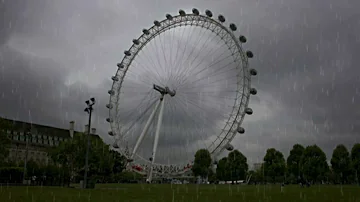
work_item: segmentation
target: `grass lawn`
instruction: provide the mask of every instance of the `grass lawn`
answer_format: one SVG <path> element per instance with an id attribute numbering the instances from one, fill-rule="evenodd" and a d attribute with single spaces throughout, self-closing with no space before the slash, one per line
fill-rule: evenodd
<path id="1" fill-rule="evenodd" d="M 299 202 L 308 202 L 312 201 L 319 202 L 360 202 L 360 187 L 356 186 L 338 186 L 316 185 L 309 188 L 301 188 L 298 186 L 288 186 L 284 187 L 284 192 L 282 193 L 279 185 L 275 186 L 231 185 L 183 185 L 155 184 L 151 185 L 143 184 L 102 184 L 96 186 L 96 189 L 90 190 L 84 190 L 73 188 L 47 187 L 12 187 L 2 186 L 0 192 L 0 202 L 100 202 L 113 202 L 140 201 L 144 202 L 159 201 L 169 202 L 176 201 L 190 202 L 195 201 L 205 201 L 227 202 L 231 201 L 266 202 L 290 202 L 294 201 Z"/>

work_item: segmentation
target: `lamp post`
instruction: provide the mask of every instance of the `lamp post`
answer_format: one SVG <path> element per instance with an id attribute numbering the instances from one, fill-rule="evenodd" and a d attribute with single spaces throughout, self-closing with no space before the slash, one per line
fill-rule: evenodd
<path id="1" fill-rule="evenodd" d="M 84 180 L 83 184 L 83 188 L 86 189 L 87 185 L 87 181 L 88 163 L 89 150 L 90 144 L 90 135 L 91 123 L 91 119 L 93 108 L 94 103 L 95 105 L 95 98 L 91 98 L 90 100 L 85 101 L 85 102 L 87 105 L 87 107 L 83 110 L 89 114 L 88 126 L 87 133 L 87 145 L 86 150 L 85 165 Z"/>

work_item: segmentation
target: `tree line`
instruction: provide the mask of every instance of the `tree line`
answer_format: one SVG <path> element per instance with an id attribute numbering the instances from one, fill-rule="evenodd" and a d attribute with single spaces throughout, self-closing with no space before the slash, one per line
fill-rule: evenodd
<path id="1" fill-rule="evenodd" d="M 354 144 L 350 152 L 343 144 L 338 144 L 333 151 L 331 159 L 329 164 L 326 156 L 322 149 L 316 145 L 312 145 L 305 147 L 299 144 L 295 144 L 292 148 L 286 160 L 283 153 L 273 148 L 268 148 L 259 167 L 249 171 L 247 159 L 240 151 L 236 150 L 229 153 L 227 157 L 223 157 L 218 161 L 213 161 L 209 152 L 205 149 L 201 149 L 197 151 L 192 169 L 193 174 L 202 178 L 207 178 L 211 181 L 230 181 L 235 182 L 241 180 L 248 180 L 249 183 L 274 183 L 278 182 L 285 183 L 322 183 L 343 184 L 360 183 L 360 144 Z M 212 170 L 212 161 L 216 165 L 216 169 Z"/>
<path id="2" fill-rule="evenodd" d="M 85 159 L 87 140 L 87 135 L 80 133 L 75 134 L 74 137 L 60 143 L 59 146 L 51 148 L 47 150 L 49 160 L 47 164 L 42 164 L 30 159 L 27 160 L 25 170 L 24 161 L 12 161 L 8 158 L 11 145 L 11 140 L 7 137 L 6 130 L 12 127 L 1 122 L 0 125 L 0 182 L 15 183 L 21 183 L 25 177 L 26 180 L 32 180 L 34 184 L 53 185 L 68 185 L 71 183 L 77 183 L 84 178 L 85 164 Z M 124 171 L 126 160 L 121 154 L 113 150 L 99 138 L 91 135 L 88 166 L 88 178 L 90 183 L 101 182 L 134 182 L 143 178 L 142 176 L 133 172 Z"/>

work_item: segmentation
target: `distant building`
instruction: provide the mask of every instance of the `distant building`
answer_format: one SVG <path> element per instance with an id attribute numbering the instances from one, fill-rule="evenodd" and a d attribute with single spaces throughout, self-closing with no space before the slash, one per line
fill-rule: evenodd
<path id="1" fill-rule="evenodd" d="M 263 163 L 254 163 L 253 166 L 253 170 L 255 171 L 261 169 Z"/>
<path id="2" fill-rule="evenodd" d="M 11 141 L 11 147 L 9 153 L 8 160 L 17 163 L 26 161 L 26 153 L 27 155 L 27 161 L 32 160 L 40 164 L 46 165 L 49 163 L 48 150 L 49 148 L 58 146 L 61 142 L 74 137 L 74 135 L 80 132 L 74 131 L 74 126 L 75 122 L 71 121 L 68 129 L 64 129 L 47 126 L 12 120 L 2 118 L 2 121 L 4 121 L 11 125 L 12 130 L 6 130 L 8 137 Z M 96 134 L 96 130 L 94 127 L 92 130 L 92 134 Z M 100 138 L 97 134 L 96 136 Z M 28 141 L 25 139 L 28 138 Z M 28 145 L 26 148 L 26 144 Z"/>

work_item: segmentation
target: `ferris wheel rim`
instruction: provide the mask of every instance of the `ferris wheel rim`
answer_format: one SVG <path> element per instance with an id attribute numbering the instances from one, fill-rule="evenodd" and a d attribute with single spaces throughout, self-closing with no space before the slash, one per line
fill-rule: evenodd
<path id="1" fill-rule="evenodd" d="M 220 153 L 225 149 L 226 145 L 230 143 L 236 135 L 238 126 L 239 128 L 244 120 L 245 112 L 240 111 L 242 105 L 244 110 L 246 109 L 249 103 L 250 94 L 251 78 L 248 69 L 248 58 L 245 54 L 241 45 L 238 41 L 233 32 L 227 28 L 220 22 L 217 21 L 210 17 L 199 14 L 187 14 L 181 15 L 171 16 L 171 19 L 167 18 L 158 23 L 162 26 L 154 25 L 148 29 L 144 29 L 142 35 L 136 39 L 140 44 L 133 43 L 131 47 L 128 50 L 131 56 L 125 55 L 120 64 L 123 64 L 123 70 L 119 67 L 116 72 L 116 76 L 119 76 L 123 72 L 124 72 L 119 81 L 114 81 L 111 89 L 114 90 L 118 94 L 110 95 L 110 104 L 115 103 L 118 107 L 119 95 L 118 91 L 120 90 L 128 69 L 131 65 L 132 62 L 146 45 L 157 36 L 169 30 L 177 27 L 184 23 L 184 26 L 197 26 L 213 31 L 208 28 L 213 24 L 216 28 L 220 28 L 219 32 L 224 31 L 228 34 L 222 37 L 228 37 L 227 39 L 232 41 L 236 47 L 236 53 L 239 54 L 241 63 L 241 69 L 243 72 L 243 88 L 242 92 L 236 91 L 236 100 L 241 99 L 238 107 L 235 118 L 230 129 L 215 148 L 210 151 L 211 154 L 215 156 Z M 112 131 L 119 129 L 115 123 L 111 122 L 110 123 Z M 109 109 L 109 117 L 111 117 L 112 109 Z M 206 23 L 210 24 L 207 28 L 203 25 Z M 135 154 L 138 156 L 147 161 L 143 156 Z M 153 163 L 156 165 L 170 165 L 168 164 L 161 164 Z M 191 21 L 195 22 L 190 24 L 185 24 Z M 222 134 L 217 134 L 217 139 Z M 199 21 L 205 23 L 200 25 Z M 240 94 L 241 98 L 238 98 L 238 94 Z M 149 32 L 151 34 L 146 34 L 145 32 Z M 226 41 L 225 39 L 221 38 L 221 40 Z M 208 146 L 210 147 L 215 141 Z M 116 84 L 120 84 L 117 87 Z M 235 109 L 236 101 L 234 107 Z M 230 49 L 227 43 L 228 48 Z"/>

